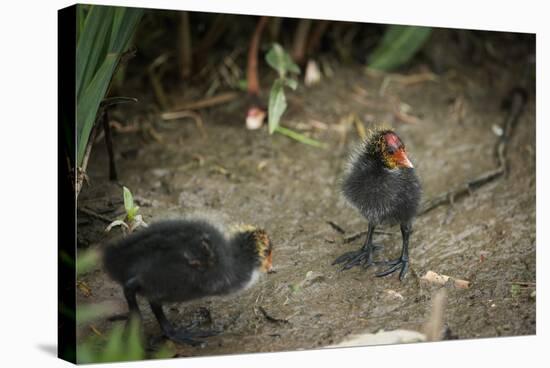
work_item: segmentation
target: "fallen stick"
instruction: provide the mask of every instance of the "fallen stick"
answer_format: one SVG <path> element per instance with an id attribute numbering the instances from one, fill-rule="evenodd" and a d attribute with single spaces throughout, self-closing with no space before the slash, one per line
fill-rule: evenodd
<path id="1" fill-rule="evenodd" d="M 424 332 L 426 336 L 428 341 L 438 341 L 442 340 L 443 336 L 444 317 L 446 304 L 447 304 L 447 293 L 445 289 L 440 289 L 435 295 L 432 300 L 432 304 L 431 313 L 429 318 L 426 322 L 424 326 Z"/>
<path id="2" fill-rule="evenodd" d="M 112 223 L 110 222 L 114 221 L 107 217 L 97 213 L 85 207 L 78 207 L 78 211 L 82 212 L 90 216 L 105 222 L 108 223 Z"/>
<path id="3" fill-rule="evenodd" d="M 513 129 L 517 122 L 524 108 L 527 98 L 526 92 L 520 88 L 514 88 L 511 93 L 511 102 L 510 111 L 504 123 L 502 135 L 495 145 L 495 153 L 497 161 L 497 168 L 484 173 L 473 179 L 468 180 L 450 191 L 441 194 L 424 202 L 417 216 L 421 216 L 438 207 L 445 204 L 453 204 L 455 200 L 470 193 L 474 190 L 508 173 L 507 159 L 506 154 L 507 148 Z"/>
<path id="4" fill-rule="evenodd" d="M 185 118 L 192 118 L 204 139 L 207 137 L 206 131 L 204 130 L 204 126 L 203 121 L 199 113 L 189 110 L 184 111 L 166 112 L 161 114 L 161 118 L 164 120 L 175 120 Z"/>
<path id="5" fill-rule="evenodd" d="M 345 230 L 335 223 L 334 222 L 329 220 L 330 221 L 326 221 L 334 230 L 342 234 L 346 233 L 345 232 Z"/>
<path id="6" fill-rule="evenodd" d="M 218 95 L 206 98 L 196 101 L 191 101 L 180 103 L 175 106 L 175 110 L 196 110 L 215 106 L 229 102 L 237 98 L 239 94 L 235 92 L 226 92 Z M 180 111 L 173 111 L 171 112 L 165 112 L 165 114 L 176 113 Z"/>
<path id="7" fill-rule="evenodd" d="M 462 184 L 451 191 L 445 192 L 435 197 L 428 200 L 422 204 L 421 209 L 417 215 L 420 216 L 444 204 L 454 204 L 455 200 L 472 193 L 472 191 L 490 182 L 501 176 L 505 171 L 503 167 L 500 167 L 495 170 L 490 171 L 483 174 Z"/>

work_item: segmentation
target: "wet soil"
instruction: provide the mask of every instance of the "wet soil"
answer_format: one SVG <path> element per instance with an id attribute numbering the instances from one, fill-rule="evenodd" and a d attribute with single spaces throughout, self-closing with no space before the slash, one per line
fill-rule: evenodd
<path id="1" fill-rule="evenodd" d="M 446 72 L 437 80 L 407 85 L 392 81 L 380 97 L 384 76 L 368 76 L 360 66 L 335 67 L 333 77 L 324 79 L 319 85 L 289 94 L 289 109 L 282 119 L 285 125 L 298 129 L 314 120 L 325 123 L 328 129 L 312 129 L 304 132 L 328 144 L 328 149 L 313 148 L 277 134 L 270 136 L 266 129 L 251 131 L 244 129 L 245 98 L 201 111 L 208 137 L 203 139 L 191 120 L 153 123 L 161 142 L 139 132 L 114 134 L 120 182 L 132 190 L 147 222 L 199 212 L 215 213 L 224 223 L 244 222 L 266 227 L 274 244 L 274 274 L 265 275 L 253 288 L 236 295 L 168 306 L 168 317 L 182 326 L 208 313 L 214 326 L 223 327 L 223 335 L 208 338 L 207 348 L 176 346 L 178 357 L 251 352 L 309 349 L 337 343 L 350 334 L 399 329 L 421 330 L 430 313 L 432 295 L 440 288 L 419 280 L 429 270 L 472 282 L 469 289 L 459 289 L 447 284 L 448 300 L 443 319 L 451 335 L 461 339 L 536 334 L 535 285 L 536 281 L 535 224 L 535 88 L 529 89 L 529 99 L 508 146 L 509 175 L 484 186 L 450 206 L 442 206 L 416 219 L 410 249 L 411 267 L 407 279 L 401 283 L 395 275 L 376 279 L 373 269 L 355 268 L 342 272 L 330 263 L 341 254 L 361 247 L 363 238 L 345 244 L 342 238 L 366 229 L 366 221 L 341 198 L 339 183 L 349 152 L 359 140 L 355 126 L 349 129 L 346 140 L 342 140 L 343 119 L 353 112 L 367 128 L 380 121 L 396 128 L 406 144 L 423 185 L 425 200 L 495 167 L 494 144 L 498 138 L 492 127 L 503 123 L 507 112 L 501 108 L 502 100 L 517 82 L 517 67 L 501 67 L 495 72 L 473 67 Z M 94 147 L 88 172 L 89 180 L 79 197 L 79 205 L 114 219 L 124 213 L 120 185 L 109 181 L 106 150 L 102 139 Z M 78 303 L 116 302 L 120 313 L 127 311 L 121 290 L 100 268 L 80 277 L 92 291 L 88 297 L 78 290 Z M 121 233 L 103 233 L 107 223 L 79 212 L 78 229 L 79 249 L 98 247 Z M 384 229 L 392 234 L 375 234 L 375 241 L 385 246 L 379 257 L 394 258 L 400 252 L 401 240 L 398 227 Z M 397 100 L 410 106 L 410 113 L 421 120 L 414 125 L 396 120 L 393 108 Z M 153 336 L 160 332 L 148 307 L 143 303 L 146 335 Z M 140 115 L 128 107 L 113 116 L 132 122 Z M 105 319 L 93 324 L 98 331 L 106 331 L 116 324 Z M 336 223 L 347 232 L 339 234 L 327 221 Z M 81 338 L 92 332 L 84 325 L 80 330 Z M 201 327 L 209 327 L 207 317 Z"/>

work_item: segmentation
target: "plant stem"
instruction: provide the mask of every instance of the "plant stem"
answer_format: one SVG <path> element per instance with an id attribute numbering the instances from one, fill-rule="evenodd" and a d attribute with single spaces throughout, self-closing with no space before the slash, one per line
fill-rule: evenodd
<path id="1" fill-rule="evenodd" d="M 212 46 L 223 36 L 226 29 L 228 25 L 231 16 L 224 14 L 218 14 L 208 29 L 207 33 L 201 40 L 197 42 L 197 47 L 193 52 L 195 59 L 196 65 L 202 65 L 205 61 L 206 57 L 208 54 Z"/>
<path id="2" fill-rule="evenodd" d="M 274 132 L 277 132 L 288 137 L 305 144 L 316 147 L 321 148 L 327 148 L 325 144 L 317 140 L 308 137 L 304 135 L 287 128 L 278 125 Z"/>
<path id="3" fill-rule="evenodd" d="M 297 28 L 295 32 L 293 44 L 292 57 L 297 64 L 303 65 L 306 54 L 306 45 L 308 36 L 312 21 L 308 19 L 300 19 Z"/>
<path id="4" fill-rule="evenodd" d="M 180 68 L 180 73 L 182 78 L 184 79 L 188 78 L 191 74 L 192 70 L 192 51 L 190 23 L 189 17 L 189 13 L 185 11 L 180 13 L 179 28 L 179 35 L 178 44 Z"/>
<path id="5" fill-rule="evenodd" d="M 109 118 L 108 111 L 106 108 L 103 114 L 102 120 L 105 136 L 105 140 L 109 161 L 109 179 L 112 181 L 117 181 L 117 173 L 115 159 L 114 154 L 113 143 L 111 133 L 111 129 L 109 123 Z"/>
<path id="6" fill-rule="evenodd" d="M 90 132 L 89 138 L 87 143 L 82 161 L 82 165 L 76 170 L 75 195 L 75 198 L 77 198 L 82 188 L 85 178 L 88 161 L 92 148 L 93 144 L 97 136 L 99 129 L 97 120 L 95 120 Z M 101 110 L 98 114 L 102 114 Z"/>
<path id="7" fill-rule="evenodd" d="M 248 85 L 247 87 L 249 95 L 253 95 L 258 96 L 260 93 L 260 87 L 258 73 L 258 54 L 261 37 L 264 28 L 269 17 L 263 16 L 258 20 L 255 30 L 251 39 L 248 52 L 247 63 L 247 81 Z"/>
<path id="8" fill-rule="evenodd" d="M 320 20 L 316 22 L 315 28 L 312 30 L 311 35 L 308 40 L 306 50 L 306 54 L 313 54 L 318 48 L 320 44 L 321 40 L 332 21 L 324 20 Z"/>

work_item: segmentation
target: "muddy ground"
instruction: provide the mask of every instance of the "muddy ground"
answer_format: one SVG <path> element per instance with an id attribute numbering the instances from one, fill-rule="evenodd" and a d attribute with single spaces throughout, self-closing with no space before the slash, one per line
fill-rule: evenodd
<path id="1" fill-rule="evenodd" d="M 315 348 L 339 342 L 350 334 L 402 328 L 421 331 L 430 313 L 432 295 L 440 288 L 419 280 L 429 270 L 472 282 L 470 288 L 460 289 L 447 284 L 448 299 L 444 317 L 448 336 L 463 339 L 536 334 L 535 169 L 535 94 L 533 83 L 528 83 L 529 99 L 508 146 L 509 175 L 484 186 L 450 206 L 444 205 L 416 219 L 410 248 L 411 266 L 407 279 L 401 283 L 395 275 L 376 279 L 373 269 L 354 268 L 343 273 L 330 263 L 340 254 L 361 247 L 363 238 L 344 244 L 344 237 L 366 229 L 366 221 L 343 201 L 338 185 L 350 150 L 359 139 L 356 127 L 345 119 L 354 113 L 366 128 L 383 121 L 394 127 L 405 141 L 423 185 L 425 200 L 495 167 L 494 146 L 498 138 L 493 126 L 502 124 L 506 116 L 501 101 L 516 84 L 525 65 L 524 59 L 493 67 L 464 65 L 444 71 L 437 80 L 408 84 L 392 80 L 380 94 L 384 76 L 367 75 L 361 66 L 334 66 L 334 75 L 311 88 L 300 87 L 296 93 L 289 93 L 289 108 L 282 122 L 328 144 L 328 149 L 313 148 L 277 134 L 270 136 L 266 129 L 247 131 L 244 126 L 245 98 L 200 111 L 208 138 L 203 138 L 191 120 L 164 122 L 149 113 L 148 99 L 143 96 L 140 107 L 124 107 L 111 116 L 125 124 L 147 122 L 155 129 L 155 137 L 139 132 L 114 133 L 119 182 L 132 189 L 146 222 L 198 212 L 214 213 L 227 224 L 237 221 L 265 226 L 274 244 L 274 266 L 278 272 L 264 276 L 256 286 L 238 295 L 169 306 L 168 317 L 182 326 L 209 313 L 214 326 L 223 327 L 223 335 L 208 338 L 207 348 L 176 346 L 177 356 L 193 356 Z M 115 220 L 123 211 L 120 185 L 109 181 L 105 141 L 100 139 L 91 155 L 88 181 L 79 197 L 79 205 Z M 78 303 L 116 302 L 121 313 L 127 310 L 121 289 L 99 269 L 80 277 L 92 292 L 88 296 L 78 289 Z M 106 223 L 79 211 L 78 226 L 79 249 L 99 246 L 120 233 L 103 233 Z M 375 240 L 385 246 L 380 257 L 395 258 L 402 245 L 398 227 L 384 229 L 392 234 L 377 234 Z M 402 102 L 411 107 L 407 114 L 419 118 L 417 123 L 405 123 L 395 117 L 394 108 Z M 148 307 L 142 303 L 147 336 L 158 335 L 160 331 Z M 116 323 L 103 319 L 92 324 L 97 331 L 106 332 Z M 92 333 L 89 326 L 80 326 L 80 338 Z M 347 232 L 342 235 L 326 222 L 335 222 Z M 277 323 L 263 316 L 262 308 L 273 318 L 282 320 Z M 202 318 L 204 328 L 209 326 L 208 318 Z M 405 74 L 419 73 L 414 67 Z"/>

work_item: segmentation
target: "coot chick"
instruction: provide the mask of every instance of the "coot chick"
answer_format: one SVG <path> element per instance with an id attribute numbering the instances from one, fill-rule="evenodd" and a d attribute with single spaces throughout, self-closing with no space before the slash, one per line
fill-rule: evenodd
<path id="1" fill-rule="evenodd" d="M 373 236 L 376 226 L 383 224 L 400 224 L 402 236 L 402 252 L 399 258 L 386 262 L 392 267 L 375 275 L 380 277 L 388 275 L 400 269 L 399 277 L 402 281 L 407 272 L 409 264 L 408 248 L 410 235 L 412 231 L 412 221 L 417 212 L 421 196 L 421 186 L 412 164 L 407 156 L 404 144 L 394 131 L 390 129 L 379 129 L 372 132 L 369 137 L 352 157 L 342 185 L 343 195 L 368 221 L 368 231 L 365 243 L 360 250 L 344 254 L 335 260 L 333 264 L 344 263 L 343 270 L 361 264 L 366 268 L 375 264 L 373 260 Z"/>
<path id="2" fill-rule="evenodd" d="M 122 285 L 131 315 L 140 313 L 136 299 L 137 294 L 146 298 L 165 336 L 175 342 L 197 345 L 205 343 L 193 338 L 210 336 L 217 333 L 213 331 L 196 332 L 185 329 L 176 329 L 167 319 L 163 310 L 163 304 L 167 302 L 184 302 L 207 296 L 224 295 L 247 288 L 257 281 L 262 272 L 272 272 L 272 247 L 270 239 L 264 230 L 247 225 L 236 226 L 229 235 L 205 219 L 183 219 L 181 220 L 167 220 L 151 224 L 148 228 L 132 234 L 105 249 L 104 256 L 104 265 L 107 272 L 113 279 Z"/>

